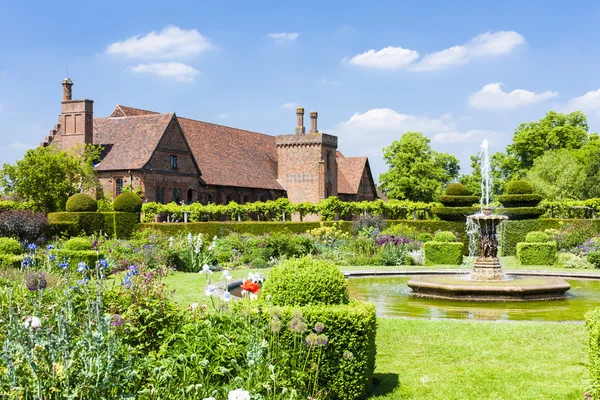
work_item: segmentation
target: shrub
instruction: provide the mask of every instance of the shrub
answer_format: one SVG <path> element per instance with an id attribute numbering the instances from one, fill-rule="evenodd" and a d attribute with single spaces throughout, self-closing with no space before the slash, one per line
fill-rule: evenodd
<path id="1" fill-rule="evenodd" d="M 142 206 L 142 201 L 140 197 L 136 194 L 132 192 L 124 192 L 119 195 L 114 199 L 113 206 L 115 211 L 137 213 L 141 212 Z"/>
<path id="2" fill-rule="evenodd" d="M 557 256 L 557 266 L 570 269 L 592 269 L 595 267 L 589 263 L 586 257 L 581 257 L 577 255 L 571 253 L 563 252 L 559 252 Z"/>
<path id="3" fill-rule="evenodd" d="M 516 208 L 499 208 L 495 210 L 496 214 L 508 216 L 509 220 L 517 220 L 536 219 L 545 213 L 545 209 L 541 207 L 518 207 Z"/>
<path id="4" fill-rule="evenodd" d="M 455 242 L 443 242 L 431 241 L 424 244 L 424 253 L 426 265 L 458 265 L 462 264 L 463 258 L 463 243 Z"/>
<path id="5" fill-rule="evenodd" d="M 438 202 L 442 203 L 446 207 L 468 207 L 472 206 L 480 201 L 480 197 L 476 196 L 451 196 L 446 195 L 442 196 L 437 197 Z"/>
<path id="6" fill-rule="evenodd" d="M 479 207 L 432 207 L 432 213 L 444 221 L 466 221 L 467 216 L 474 214 L 479 211 Z"/>
<path id="7" fill-rule="evenodd" d="M 97 211 L 98 207 L 98 203 L 93 197 L 88 194 L 84 193 L 77 193 L 68 198 L 66 205 L 66 212 L 90 212 Z"/>
<path id="8" fill-rule="evenodd" d="M 600 253 L 599 251 L 595 251 L 587 254 L 587 261 L 595 268 L 600 268 Z"/>
<path id="9" fill-rule="evenodd" d="M 428 242 L 433 240 L 433 236 L 432 234 L 428 232 L 423 232 L 425 233 L 422 233 L 418 236 L 417 240 L 423 242 L 423 243 Z"/>
<path id="10" fill-rule="evenodd" d="M 536 207 L 540 203 L 543 198 L 541 195 L 535 194 L 506 194 L 495 197 L 503 206 L 508 208 L 517 207 Z"/>
<path id="11" fill-rule="evenodd" d="M 119 238 L 129 238 L 135 232 L 138 227 L 139 221 L 139 213 L 119 212 L 59 212 L 47 214 L 52 225 L 63 224 L 72 224 L 71 226 L 67 225 L 68 231 L 71 235 L 76 234 L 92 235 L 94 234 L 105 233 L 109 236 L 113 236 Z"/>
<path id="12" fill-rule="evenodd" d="M 453 232 L 447 231 L 442 231 L 437 233 L 436 233 L 433 239 L 434 241 L 439 242 L 456 242 L 456 236 Z"/>
<path id="13" fill-rule="evenodd" d="M 451 183 L 446 187 L 445 194 L 448 196 L 468 196 L 471 194 L 468 188 L 464 185 L 460 183 Z"/>
<path id="14" fill-rule="evenodd" d="M 528 182 L 524 180 L 515 180 L 508 183 L 506 187 L 506 194 L 512 195 L 521 194 L 529 194 L 533 193 L 533 189 L 532 185 Z"/>
<path id="15" fill-rule="evenodd" d="M 23 253 L 23 250 L 20 244 L 17 240 L 12 238 L 0 237 L 0 254 L 7 255 L 19 255 Z"/>
<path id="16" fill-rule="evenodd" d="M 586 329 L 588 336 L 588 355 L 590 379 L 590 388 L 588 391 L 590 391 L 597 395 L 589 398 L 597 398 L 600 393 L 600 307 L 593 310 L 588 312 L 585 317 L 586 321 Z"/>
<path id="17" fill-rule="evenodd" d="M 269 267 L 269 263 L 265 260 L 261 258 L 255 258 L 250 262 L 250 266 L 253 268 L 260 269 L 267 268 Z"/>
<path id="18" fill-rule="evenodd" d="M 556 262 L 557 248 L 556 242 L 550 241 L 551 242 L 539 243 L 532 243 L 522 242 L 517 244 L 517 257 L 521 265 L 552 265 Z"/>
<path id="19" fill-rule="evenodd" d="M 66 241 L 64 245 L 64 249 L 69 250 L 81 251 L 84 250 L 92 250 L 92 242 L 89 238 L 79 237 L 75 237 Z"/>
<path id="20" fill-rule="evenodd" d="M 19 210 L 0 212 L 0 236 L 5 237 L 12 237 L 17 238 L 22 242 L 32 242 L 39 238 L 44 232 L 48 224 L 48 218 L 42 213 Z"/>
<path id="21" fill-rule="evenodd" d="M 366 232 L 370 233 L 374 231 L 380 232 L 385 229 L 386 224 L 382 217 L 379 215 L 363 214 L 356 218 L 352 222 L 352 229 L 354 233 L 358 234 L 366 231 Z"/>
<path id="22" fill-rule="evenodd" d="M 6 269 L 9 268 L 19 268 L 23 259 L 23 255 L 4 254 L 0 254 L 0 270 Z"/>
<path id="23" fill-rule="evenodd" d="M 534 231 L 528 233 L 525 238 L 525 242 L 532 243 L 544 243 L 549 241 L 549 236 L 547 233 L 538 231 Z"/>
<path id="24" fill-rule="evenodd" d="M 394 223 L 380 233 L 383 235 L 392 235 L 398 237 L 400 236 L 413 239 L 417 237 L 417 229 L 408 225 L 404 223 Z"/>
<path id="25" fill-rule="evenodd" d="M 285 261 L 271 271 L 262 288 L 262 296 L 270 296 L 272 303 L 276 305 L 293 305 L 300 306 L 312 304 L 347 304 L 349 300 L 348 288 L 344 276 L 336 266 L 329 262 L 316 260 L 310 257 Z"/>

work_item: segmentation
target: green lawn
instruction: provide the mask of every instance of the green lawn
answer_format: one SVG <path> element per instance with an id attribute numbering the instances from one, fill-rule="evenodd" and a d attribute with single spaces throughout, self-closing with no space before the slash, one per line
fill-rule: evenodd
<path id="1" fill-rule="evenodd" d="M 377 361 L 376 376 L 379 382 L 371 399 L 442 399 L 446 400 L 457 399 L 580 399 L 588 377 L 585 326 L 576 324 L 526 323 L 512 323 L 412 320 L 380 318 L 377 337 Z"/>

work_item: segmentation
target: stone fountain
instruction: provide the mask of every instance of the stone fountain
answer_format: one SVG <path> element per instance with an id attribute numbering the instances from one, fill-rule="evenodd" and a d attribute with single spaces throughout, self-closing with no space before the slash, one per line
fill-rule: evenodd
<path id="1" fill-rule="evenodd" d="M 452 300 L 487 301 L 520 301 L 564 299 L 571 286 L 563 279 L 558 277 L 505 275 L 498 257 L 498 234 L 501 223 L 509 218 L 502 215 L 494 215 L 489 205 L 490 191 L 490 168 L 487 150 L 487 141 L 483 141 L 482 148 L 482 212 L 467 217 L 469 223 L 474 225 L 478 228 L 473 232 L 478 240 L 478 256 L 470 273 L 457 275 L 431 275 L 415 276 L 407 284 L 412 290 L 411 294 L 418 297 L 438 298 Z M 485 208 L 483 205 L 485 199 Z"/>

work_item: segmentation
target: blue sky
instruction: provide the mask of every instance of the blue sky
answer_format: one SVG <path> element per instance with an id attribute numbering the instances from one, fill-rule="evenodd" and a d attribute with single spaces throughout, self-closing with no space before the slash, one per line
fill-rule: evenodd
<path id="1" fill-rule="evenodd" d="M 15 162 L 27 149 L 39 144 L 56 122 L 60 111 L 61 85 L 68 66 L 75 98 L 93 98 L 95 117 L 107 116 L 116 104 L 128 105 L 271 134 L 293 133 L 295 125 L 295 106 L 319 111 L 319 130 L 339 135 L 339 148 L 346 156 L 369 155 L 375 177 L 385 170 L 380 150 L 409 130 L 424 131 L 435 149 L 457 155 L 467 173 L 469 155 L 477 152 L 484 137 L 490 141 L 490 152 L 503 150 L 520 122 L 540 119 L 548 110 L 585 110 L 593 131 L 600 129 L 600 29 L 597 23 L 600 12 L 600 2 L 525 1 L 419 2 L 278 1 L 108 2 L 10 2 L 3 5 L 0 14 L 0 101 L 0 162 Z"/>

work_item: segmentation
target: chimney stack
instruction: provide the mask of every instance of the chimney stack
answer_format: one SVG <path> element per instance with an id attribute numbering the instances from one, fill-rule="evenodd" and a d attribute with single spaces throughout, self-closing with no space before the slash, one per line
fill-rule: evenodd
<path id="1" fill-rule="evenodd" d="M 310 133 L 318 133 L 317 124 L 318 113 L 315 111 L 311 112 L 310 111 L 311 127 Z"/>
<path id="2" fill-rule="evenodd" d="M 304 122 L 304 108 L 300 107 L 296 109 L 297 121 L 296 134 L 303 134 L 305 133 Z"/>
<path id="3" fill-rule="evenodd" d="M 72 88 L 73 82 L 69 79 L 71 78 L 66 78 L 62 81 L 63 89 L 63 101 L 71 101 L 72 99 Z"/>

